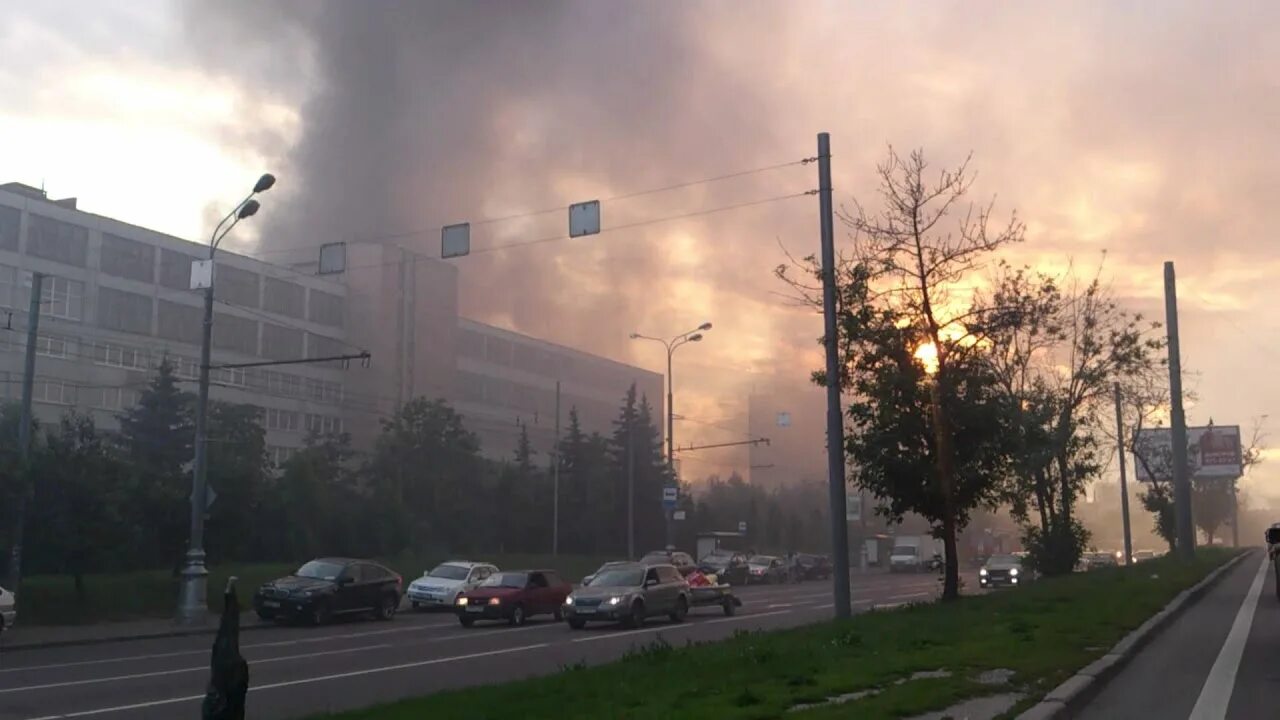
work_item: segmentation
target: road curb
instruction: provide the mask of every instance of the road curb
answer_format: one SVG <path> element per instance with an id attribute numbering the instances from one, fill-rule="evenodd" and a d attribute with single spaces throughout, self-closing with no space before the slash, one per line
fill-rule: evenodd
<path id="1" fill-rule="evenodd" d="M 11 642 L 6 638 L 0 638 L 0 653 L 70 647 L 100 645 L 132 641 L 140 641 L 181 637 L 212 635 L 216 634 L 218 627 L 216 616 L 210 624 L 194 627 L 174 627 L 170 629 L 151 632 L 125 635 L 68 639 L 45 641 L 23 641 Z M 246 625 L 242 618 L 240 632 L 268 629 L 277 625 L 255 622 Z"/>
<path id="2" fill-rule="evenodd" d="M 1253 552 L 1247 550 L 1239 553 L 1212 571 L 1192 587 L 1178 593 L 1168 604 L 1123 638 L 1105 655 L 1086 666 L 1048 693 L 1043 700 L 1017 716 L 1016 720 L 1045 720 L 1069 718 L 1101 690 L 1104 685 L 1150 640 L 1228 571 Z"/>

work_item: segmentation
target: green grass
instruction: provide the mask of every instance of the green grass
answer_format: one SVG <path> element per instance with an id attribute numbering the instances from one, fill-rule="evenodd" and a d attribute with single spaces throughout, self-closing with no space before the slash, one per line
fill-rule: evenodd
<path id="1" fill-rule="evenodd" d="M 85 576 L 86 598 L 82 601 L 77 597 L 71 576 L 32 576 L 25 578 L 18 599 L 18 610 L 23 625 L 71 625 L 170 617 L 174 614 L 177 594 L 177 581 L 169 571 L 141 571 L 137 572 Z M 211 610 L 220 611 L 222 606 L 222 591 L 229 576 L 238 576 L 241 602 L 247 607 L 250 593 L 265 581 L 287 574 L 296 568 L 297 564 L 256 564 L 236 563 L 210 567 L 208 602 Z M 477 554 L 473 559 L 493 562 L 501 568 L 554 568 L 571 581 L 576 581 L 598 568 L 605 558 L 581 556 L 507 555 Z M 405 554 L 380 560 L 404 577 L 406 585 L 440 562 L 456 557 L 434 554 Z"/>
<path id="2" fill-rule="evenodd" d="M 970 697 L 1006 692 L 1011 688 L 982 686 L 972 679 L 983 670 L 1005 668 L 1015 671 L 1012 687 L 1031 694 L 1024 707 L 1100 655 L 1175 596 L 1231 556 L 1229 551 L 1205 549 L 1188 565 L 1167 557 L 1132 568 L 1115 568 L 1040 581 L 1019 589 L 964 599 L 957 603 L 917 605 L 794 629 L 764 633 L 740 633 L 724 642 L 676 647 L 658 643 L 638 648 L 619 662 L 590 668 L 575 666 L 554 675 L 495 686 L 453 691 L 326 717 L 344 720 L 408 720 L 426 717 L 465 717 L 475 720 L 500 720 L 516 711 L 522 718 L 664 720 L 691 718 L 757 720 L 780 717 L 789 707 L 859 690 L 878 689 L 879 693 L 854 701 L 785 715 L 802 720 L 894 718 L 944 708 Z M 919 671 L 950 670 L 950 677 L 900 681 Z"/>

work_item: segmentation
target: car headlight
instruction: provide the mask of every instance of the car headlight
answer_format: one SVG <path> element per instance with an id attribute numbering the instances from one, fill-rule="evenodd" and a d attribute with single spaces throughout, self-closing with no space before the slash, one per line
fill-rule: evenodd
<path id="1" fill-rule="evenodd" d="M 986 568 L 982 568 L 979 572 L 979 575 L 984 577 L 988 575 L 988 572 Z"/>
<path id="2" fill-rule="evenodd" d="M 496 606 L 501 604 L 500 598 L 495 597 L 488 600 L 488 605 L 492 606 Z"/>
<path id="3" fill-rule="evenodd" d="M 1019 569 L 1015 568 L 1014 568 L 1009 571 L 1010 576 L 1014 576 L 1015 577 L 1019 575 Z"/>
<path id="4" fill-rule="evenodd" d="M 468 599 L 466 596 L 457 598 L 456 602 L 458 606 L 464 606 L 468 605 Z"/>
<path id="5" fill-rule="evenodd" d="M 564 605 L 568 606 L 572 606 L 574 603 L 574 598 L 571 596 L 567 596 L 564 601 Z"/>
<path id="6" fill-rule="evenodd" d="M 613 596 L 608 599 L 605 603 L 606 605 L 615 606 L 622 602 L 623 598 L 618 596 Z"/>

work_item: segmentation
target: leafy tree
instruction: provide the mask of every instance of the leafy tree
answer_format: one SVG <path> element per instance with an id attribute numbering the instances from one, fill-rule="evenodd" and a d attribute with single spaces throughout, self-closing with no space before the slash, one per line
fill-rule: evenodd
<path id="1" fill-rule="evenodd" d="M 193 459 L 194 435 L 193 395 L 179 389 L 173 363 L 166 356 L 150 383 L 142 392 L 138 404 L 120 416 L 120 448 L 130 467 L 131 501 L 128 515 L 139 534 L 130 553 L 141 565 L 151 567 L 168 562 L 175 565 L 181 561 L 188 535 L 190 512 L 190 478 L 186 469 Z"/>
<path id="2" fill-rule="evenodd" d="M 216 402 L 210 402 L 208 417 L 208 460 L 207 483 L 215 499 L 208 511 L 209 520 L 206 524 L 206 548 L 214 562 L 223 558 L 260 557 L 270 550 L 270 545 L 262 543 L 257 536 L 260 527 L 256 520 L 261 514 L 268 491 L 270 465 L 266 448 L 265 431 L 260 422 L 260 409 L 251 405 Z"/>

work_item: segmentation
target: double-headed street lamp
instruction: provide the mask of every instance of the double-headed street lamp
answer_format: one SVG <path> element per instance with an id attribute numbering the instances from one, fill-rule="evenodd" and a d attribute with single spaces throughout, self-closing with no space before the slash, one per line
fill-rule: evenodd
<path id="1" fill-rule="evenodd" d="M 178 621 L 190 624 L 203 622 L 207 615 L 206 586 L 208 575 L 203 547 L 204 519 L 207 508 L 207 413 L 211 356 L 211 338 L 214 313 L 214 255 L 219 244 L 238 222 L 252 216 L 261 208 L 254 196 L 271 188 L 276 181 L 273 175 L 266 173 L 260 177 L 249 194 L 219 222 L 212 233 L 209 246 L 208 279 L 204 289 L 204 312 L 199 380 L 195 424 L 195 449 L 191 503 L 190 538 L 181 580 L 178 613 Z"/>
<path id="2" fill-rule="evenodd" d="M 712 323 L 705 322 L 696 328 L 676 336 L 668 340 L 635 333 L 630 334 L 631 339 L 640 339 L 653 341 L 663 344 L 667 352 L 667 459 L 669 467 L 674 475 L 674 426 L 673 395 L 672 357 L 675 350 L 686 343 L 702 341 L 704 333 L 712 329 Z"/>

